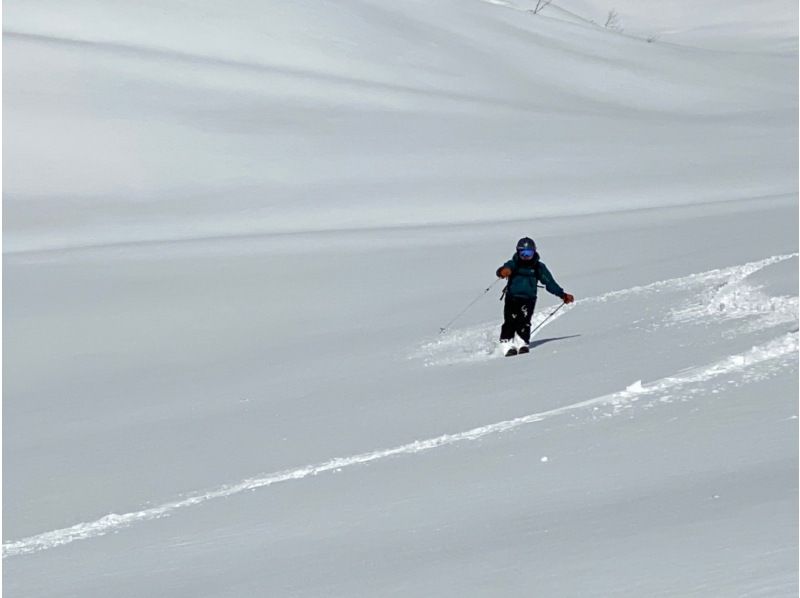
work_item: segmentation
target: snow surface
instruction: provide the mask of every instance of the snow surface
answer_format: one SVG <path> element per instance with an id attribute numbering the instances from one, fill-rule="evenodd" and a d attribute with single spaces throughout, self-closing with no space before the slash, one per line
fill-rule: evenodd
<path id="1" fill-rule="evenodd" d="M 216 2 L 73 2 L 13 0 L 4 4 L 4 219 L 3 590 L 10 596 L 476 595 L 603 596 L 796 596 L 798 591 L 798 352 L 797 3 L 618 1 L 622 31 L 602 28 L 608 5 L 592 0 L 559 0 L 534 16 L 527 0 Z M 503 359 L 496 345 L 502 311 L 493 272 L 523 235 L 532 235 L 559 283 L 578 298 L 539 328 L 529 355 Z M 560 302 L 542 291 L 534 323 L 539 324 Z M 441 335 L 441 328 L 475 299 L 474 304 Z"/>

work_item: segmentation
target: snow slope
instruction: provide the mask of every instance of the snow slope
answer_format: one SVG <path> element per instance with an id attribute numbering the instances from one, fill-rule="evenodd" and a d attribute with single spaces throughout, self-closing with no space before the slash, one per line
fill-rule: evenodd
<path id="1" fill-rule="evenodd" d="M 594 27 L 476 0 L 465 2 L 240 2 L 222 9 L 217 2 L 80 2 L 65 15 L 56 1 L 5 4 L 5 143 L 13 149 L 6 158 L 6 252 L 112 243 L 281 232 L 494 221 L 776 195 L 796 190 L 796 52 L 721 52 L 667 43 L 655 44 Z"/>
<path id="2" fill-rule="evenodd" d="M 4 5 L 4 492 L 3 586 L 9 596 L 475 595 L 612 596 L 797 595 L 798 306 L 796 6 L 777 2 L 769 20 L 743 3 L 724 15 L 713 2 L 693 13 L 630 9 L 623 33 L 592 25 L 607 8 L 595 2 L 560 1 L 534 17 L 524 1 L 215 3 L 79 2 L 67 12 L 47 0 Z M 501 314 L 498 283 L 442 336 L 438 329 L 495 281 L 493 274 L 522 235 L 533 235 L 556 279 L 579 299 L 539 329 L 531 355 L 500 359 L 494 346 Z M 559 304 L 545 293 L 538 302 L 537 323 Z M 646 25 L 665 38 L 648 44 Z M 678 14 L 685 30 L 671 38 Z"/>

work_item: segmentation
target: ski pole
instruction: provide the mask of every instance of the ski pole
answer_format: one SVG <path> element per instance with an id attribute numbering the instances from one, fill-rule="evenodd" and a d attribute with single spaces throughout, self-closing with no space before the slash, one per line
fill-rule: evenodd
<path id="1" fill-rule="evenodd" d="M 563 303 L 560 305 L 554 310 L 540 323 L 532 330 L 530 334 L 532 338 L 534 332 L 544 325 L 544 323 L 552 317 L 557 312 L 567 304 Z"/>
<path id="2" fill-rule="evenodd" d="M 473 300 L 460 312 L 447 323 L 444 327 L 440 327 L 440 334 L 442 334 L 460 317 L 470 308 L 496 285 L 502 279 L 498 278 L 490 285 L 479 295 Z"/>

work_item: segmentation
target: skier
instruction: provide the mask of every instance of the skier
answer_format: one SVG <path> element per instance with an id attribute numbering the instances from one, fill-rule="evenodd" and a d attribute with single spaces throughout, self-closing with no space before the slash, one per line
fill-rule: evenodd
<path id="1" fill-rule="evenodd" d="M 504 310 L 504 322 L 501 329 L 500 345 L 504 355 L 509 356 L 529 352 L 531 321 L 537 297 L 537 282 L 542 282 L 548 292 L 559 297 L 567 304 L 574 302 L 574 296 L 565 292 L 557 283 L 550 272 L 540 258 L 534 241 L 527 236 L 518 241 L 515 255 L 496 271 L 497 276 L 509 280 L 503 292 L 505 297 Z M 513 342 L 516 333 L 524 341 L 519 350 L 514 347 Z"/>

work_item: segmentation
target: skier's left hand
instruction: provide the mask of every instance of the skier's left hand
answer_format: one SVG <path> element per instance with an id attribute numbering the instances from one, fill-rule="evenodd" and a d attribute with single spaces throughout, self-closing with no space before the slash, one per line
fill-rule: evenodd
<path id="1" fill-rule="evenodd" d="M 568 293 L 564 293 L 563 298 L 563 300 L 565 304 L 569 304 L 574 302 L 574 296 Z"/>

